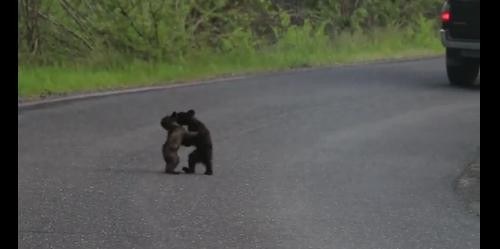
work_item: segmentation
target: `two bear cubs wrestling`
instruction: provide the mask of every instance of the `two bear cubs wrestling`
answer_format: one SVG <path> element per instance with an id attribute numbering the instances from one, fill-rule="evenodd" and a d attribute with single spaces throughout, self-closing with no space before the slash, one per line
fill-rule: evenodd
<path id="1" fill-rule="evenodd" d="M 181 145 L 188 147 L 191 146 L 195 146 L 195 150 L 188 155 L 188 167 L 183 167 L 182 170 L 187 174 L 191 174 L 195 172 L 195 167 L 197 163 L 201 163 L 205 165 L 206 168 L 205 175 L 213 175 L 212 162 L 212 143 L 209 131 L 203 123 L 194 117 L 195 113 L 193 109 L 187 112 L 174 112 L 170 115 L 161 119 L 161 126 L 168 131 L 167 141 L 163 144 L 162 151 L 163 156 L 166 163 L 166 167 L 165 172 L 169 174 L 180 174 L 174 170 L 179 163 L 178 151 Z M 188 127 L 188 131 L 183 127 L 184 125 Z"/>

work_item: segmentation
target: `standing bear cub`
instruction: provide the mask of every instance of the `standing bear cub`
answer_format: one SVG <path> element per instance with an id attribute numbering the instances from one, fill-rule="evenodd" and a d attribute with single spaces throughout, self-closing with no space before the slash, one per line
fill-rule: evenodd
<path id="1" fill-rule="evenodd" d="M 195 134 L 190 141 L 196 148 L 193 152 L 189 154 L 188 159 L 188 167 L 184 167 L 182 170 L 186 173 L 191 174 L 195 172 L 195 167 L 197 163 L 202 163 L 206 168 L 205 175 L 213 175 L 212 162 L 212 142 L 209 130 L 206 127 L 201 121 L 194 117 L 196 111 L 190 110 L 186 112 L 177 112 L 177 120 L 178 124 L 188 126 L 188 130 L 191 132 L 195 132 Z"/>
<path id="2" fill-rule="evenodd" d="M 167 139 L 162 148 L 162 153 L 166 164 L 165 173 L 170 174 L 180 174 L 174 170 L 179 163 L 178 151 L 181 145 L 188 146 L 193 146 L 193 139 L 196 137 L 194 133 L 190 133 L 177 122 L 177 113 L 173 112 L 170 116 L 165 116 L 161 121 L 161 125 L 164 129 L 168 131 Z"/>

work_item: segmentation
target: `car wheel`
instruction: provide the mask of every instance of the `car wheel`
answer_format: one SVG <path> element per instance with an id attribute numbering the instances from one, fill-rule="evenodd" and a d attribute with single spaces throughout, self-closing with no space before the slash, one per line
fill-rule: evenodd
<path id="1" fill-rule="evenodd" d="M 466 58 L 461 56 L 459 50 L 450 48 L 446 48 L 446 59 L 447 73 L 450 84 L 454 85 L 465 86 L 472 86 L 474 83 L 479 73 L 480 63 L 479 58 Z"/>

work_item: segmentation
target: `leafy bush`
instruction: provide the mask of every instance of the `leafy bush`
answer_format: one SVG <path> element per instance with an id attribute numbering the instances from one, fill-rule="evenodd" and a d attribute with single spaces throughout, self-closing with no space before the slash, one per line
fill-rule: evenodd
<path id="1" fill-rule="evenodd" d="M 307 47 L 317 42 L 325 43 L 343 32 L 353 32 L 368 33 L 372 30 L 382 27 L 404 27 L 415 32 L 414 37 L 428 43 L 432 36 L 429 18 L 433 19 L 437 15 L 441 0 L 420 0 L 416 1 L 396 0 L 306 0 L 302 1 L 282 0 L 109 0 L 18 0 L 19 9 L 18 24 L 19 64 L 49 65 L 80 64 L 99 67 L 114 67 L 129 63 L 135 60 L 150 61 L 178 61 L 195 54 L 205 53 L 209 50 L 224 53 L 238 53 L 253 54 L 256 50 L 275 44 L 281 49 L 292 46 Z"/>

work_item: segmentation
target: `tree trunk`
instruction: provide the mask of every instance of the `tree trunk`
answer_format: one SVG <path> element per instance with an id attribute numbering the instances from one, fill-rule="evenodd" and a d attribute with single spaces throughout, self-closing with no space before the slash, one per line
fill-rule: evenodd
<path id="1" fill-rule="evenodd" d="M 21 12 L 23 16 L 25 28 L 23 36 L 27 43 L 29 52 L 32 54 L 37 54 L 40 40 L 40 36 L 38 18 L 38 11 L 40 7 L 40 0 L 21 0 L 20 4 L 21 4 L 22 11 Z"/>

